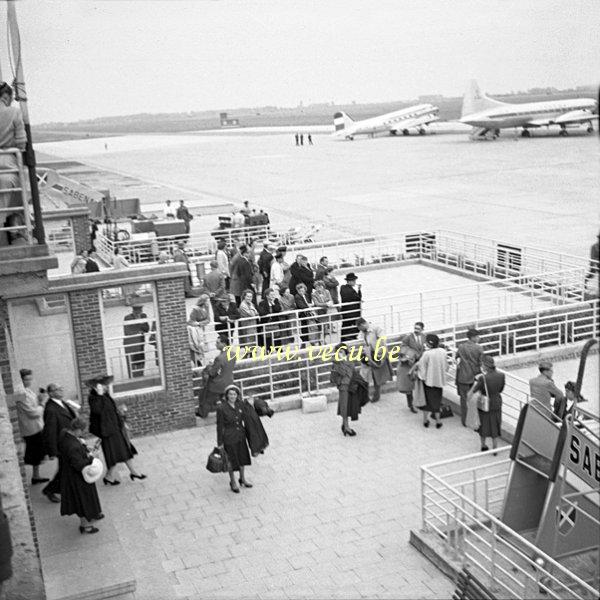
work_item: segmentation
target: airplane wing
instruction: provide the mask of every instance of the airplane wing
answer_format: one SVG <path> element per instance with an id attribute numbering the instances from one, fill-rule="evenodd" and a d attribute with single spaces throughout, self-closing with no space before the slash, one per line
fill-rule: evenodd
<path id="1" fill-rule="evenodd" d="M 572 111 L 561 115 L 555 119 L 536 119 L 532 120 L 527 123 L 527 127 L 540 127 L 555 124 L 562 125 L 582 123 L 591 122 L 589 121 L 598 119 L 598 115 L 593 114 L 585 110 L 579 110 L 575 111 Z"/>
<path id="2" fill-rule="evenodd" d="M 426 125 L 432 122 L 439 120 L 439 116 L 431 114 L 427 114 L 419 117 L 408 119 L 403 120 L 399 122 L 393 124 L 389 126 L 390 131 L 394 132 L 401 131 L 408 129 L 416 128 L 423 125 Z"/>

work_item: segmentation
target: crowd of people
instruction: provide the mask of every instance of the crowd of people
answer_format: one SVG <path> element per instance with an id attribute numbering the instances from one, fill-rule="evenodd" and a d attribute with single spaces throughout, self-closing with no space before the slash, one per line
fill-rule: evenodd
<path id="1" fill-rule="evenodd" d="M 19 427 L 25 443 L 24 463 L 32 467 L 31 486 L 47 483 L 42 492 L 50 502 L 60 504 L 60 515 L 77 515 L 80 519 L 79 532 L 91 534 L 98 532 L 97 522 L 104 517 L 95 483 L 102 478 L 105 485 L 119 486 L 117 465 L 124 462 L 128 468 L 131 480 L 147 478 L 136 469 L 133 459 L 137 452 L 129 438 L 124 407 L 117 405 L 108 390 L 113 377 L 102 375 L 88 380 L 89 431 L 97 439 L 93 444 L 85 436 L 88 429 L 88 423 L 81 415 L 81 405 L 66 398 L 60 385 L 51 383 L 35 392 L 33 384 L 33 372 L 29 369 L 21 369 L 20 373 L 23 386 L 22 393 L 17 396 L 17 411 Z M 40 476 L 39 467 L 46 458 L 57 461 L 57 468 L 52 479 Z M 104 476 L 104 467 L 99 459 L 101 450 L 107 470 Z"/>
<path id="2" fill-rule="evenodd" d="M 202 314 L 202 319 L 190 317 L 188 324 L 190 335 L 190 348 L 199 346 L 200 340 L 206 340 L 206 329 L 212 320 L 215 331 L 233 343 L 236 332 L 239 346 L 255 346 L 276 347 L 295 342 L 303 346 L 313 343 L 322 343 L 338 332 L 342 341 L 354 340 L 358 334 L 356 320 L 361 317 L 362 292 L 356 273 L 345 274 L 345 283 L 341 286 L 327 257 L 322 257 L 316 267 L 310 264 L 306 256 L 298 254 L 293 262 L 288 263 L 286 246 L 277 247 L 266 241 L 258 257 L 254 240 L 229 247 L 224 241 L 219 242 L 214 259 L 209 262 L 210 270 L 201 281 L 201 290 L 197 305 Z M 192 350 L 197 358 L 202 353 Z M 203 364 L 201 359 L 195 365 Z"/>

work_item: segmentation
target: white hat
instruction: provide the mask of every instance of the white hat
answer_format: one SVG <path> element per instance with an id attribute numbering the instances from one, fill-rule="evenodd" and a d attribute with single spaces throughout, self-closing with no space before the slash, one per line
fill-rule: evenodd
<path id="1" fill-rule="evenodd" d="M 92 463 L 83 468 L 82 475 L 85 481 L 90 484 L 94 483 L 102 477 L 104 471 L 104 467 L 102 462 L 98 458 L 94 458 Z"/>

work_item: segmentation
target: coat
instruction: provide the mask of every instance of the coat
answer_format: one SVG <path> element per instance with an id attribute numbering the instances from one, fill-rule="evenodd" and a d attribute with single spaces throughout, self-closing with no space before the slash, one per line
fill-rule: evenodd
<path id="1" fill-rule="evenodd" d="M 301 266 L 298 262 L 294 262 L 290 267 L 290 271 L 291 275 L 289 285 L 290 293 L 294 295 L 297 293 L 296 287 L 300 283 L 304 283 L 307 287 L 307 295 L 310 300 L 314 284 L 314 274 L 311 268 L 307 266 Z"/>
<path id="2" fill-rule="evenodd" d="M 417 354 L 416 359 L 420 359 L 422 355 L 426 348 L 425 341 L 425 333 L 418 336 L 413 333 L 409 333 L 404 336 L 401 340 L 401 344 L 415 350 Z"/>
<path id="3" fill-rule="evenodd" d="M 25 388 L 24 393 L 17 395 L 16 406 L 20 432 L 23 437 L 34 435 L 43 430 L 43 418 L 44 408 L 39 403 L 37 394 L 30 388 Z"/>
<path id="4" fill-rule="evenodd" d="M 233 445 L 237 444 L 245 439 L 244 409 L 243 404 L 240 400 L 237 400 L 233 409 L 227 401 L 221 402 L 217 407 L 217 445 Z"/>
<path id="5" fill-rule="evenodd" d="M 117 409 L 116 404 L 109 394 L 99 395 L 94 388 L 89 392 L 88 401 L 90 409 L 89 426 L 89 432 L 99 438 L 109 437 L 121 432 L 123 425 L 123 420 Z"/>
<path id="6" fill-rule="evenodd" d="M 43 432 L 44 442 L 47 454 L 51 457 L 58 457 L 59 453 L 58 444 L 60 432 L 69 426 L 71 420 L 77 416 L 76 412 L 65 402 L 63 402 L 65 409 L 53 400 L 49 399 L 46 404 L 44 411 L 44 427 Z"/>
<path id="7" fill-rule="evenodd" d="M 456 354 L 458 361 L 456 371 L 456 383 L 467 384 L 472 384 L 476 375 L 480 373 L 481 361 L 484 355 L 483 348 L 478 344 L 469 340 L 458 345 Z"/>
<path id="8" fill-rule="evenodd" d="M 204 288 L 209 295 L 212 300 L 216 295 L 217 297 L 225 293 L 225 277 L 219 269 L 215 269 L 214 271 L 210 271 L 204 278 Z"/>
<path id="9" fill-rule="evenodd" d="M 564 395 L 560 389 L 556 386 L 553 380 L 542 373 L 537 376 L 529 380 L 530 396 L 535 399 L 551 411 L 553 410 L 551 403 L 551 399 L 553 396 L 556 402 L 561 403 L 564 397 Z"/>
<path id="10" fill-rule="evenodd" d="M 356 320 L 361 317 L 361 312 L 362 292 L 350 285 L 345 284 L 340 287 L 340 295 L 342 307 L 341 309 L 342 313 L 342 341 L 346 341 L 354 339 L 358 336 L 358 330 L 355 324 Z"/>
<path id="11" fill-rule="evenodd" d="M 131 313 L 124 316 L 124 337 L 124 350 L 126 354 L 144 353 L 145 349 L 145 333 L 149 333 L 149 325 L 147 321 L 130 324 L 125 323 L 128 321 L 135 320 L 147 319 L 147 316 L 144 312 L 137 316 Z"/>
<path id="12" fill-rule="evenodd" d="M 370 368 L 373 377 L 374 385 L 378 386 L 382 385 L 393 378 L 393 374 L 389 360 L 387 357 L 387 350 L 385 357 L 376 361 L 374 357 L 374 353 L 379 339 L 383 340 L 380 344 L 380 349 L 385 341 L 385 337 L 380 327 L 369 324 L 367 331 L 361 333 L 364 341 L 365 355 L 369 360 L 368 364 Z"/>
<path id="13" fill-rule="evenodd" d="M 233 261 L 231 267 L 231 273 L 230 292 L 237 297 L 241 296 L 243 292 L 247 289 L 253 290 L 254 273 L 252 265 L 250 261 L 241 255 L 237 260 Z"/>
<path id="14" fill-rule="evenodd" d="M 93 459 L 89 454 L 85 444 L 64 429 L 60 434 L 58 445 L 62 464 L 60 482 L 61 504 L 60 515 L 75 515 L 91 520 L 96 519 L 102 511 L 95 483 L 89 484 L 83 479 L 82 472 L 83 468 L 90 464 Z"/>
<path id="15" fill-rule="evenodd" d="M 243 403 L 244 421 L 246 437 L 253 457 L 263 452 L 269 446 L 269 440 L 263 425 L 255 408 L 251 403 L 244 401 Z"/>
<path id="16" fill-rule="evenodd" d="M 412 393 L 415 386 L 415 381 L 411 371 L 416 361 L 417 352 L 413 349 L 407 346 L 403 347 L 397 365 L 397 379 L 396 377 L 397 388 L 400 393 Z"/>
<path id="17" fill-rule="evenodd" d="M 260 321 L 266 332 L 275 331 L 279 329 L 278 323 L 280 319 L 280 314 L 282 311 L 281 305 L 278 299 L 275 299 L 272 306 L 265 297 L 258 305 L 258 312 L 261 318 Z"/>
<path id="18" fill-rule="evenodd" d="M 445 384 L 446 372 L 448 363 L 445 349 L 439 347 L 426 350 L 419 360 L 417 366 L 419 376 L 425 384 L 429 387 L 443 388 Z"/>
<path id="19" fill-rule="evenodd" d="M 270 280 L 271 267 L 274 257 L 268 250 L 264 249 L 259 256 L 257 264 L 260 272 L 263 277 Z"/>
<path id="20" fill-rule="evenodd" d="M 501 410 L 502 402 L 501 392 L 503 391 L 505 384 L 505 374 L 494 369 L 484 375 L 480 374 L 477 378 L 473 388 L 473 393 L 478 392 L 489 397 L 489 411 L 497 411 Z"/>
<path id="21" fill-rule="evenodd" d="M 236 360 L 235 356 L 229 360 L 226 351 L 223 350 L 220 354 L 216 356 L 212 364 L 206 367 L 208 374 L 207 391 L 220 395 L 223 394 L 226 388 L 234 383 L 233 378 L 233 372 L 235 368 Z"/>
<path id="22" fill-rule="evenodd" d="M 103 452 L 107 468 L 131 459 L 138 452 L 129 440 L 124 428 L 124 421 L 112 397 L 107 393 L 100 395 L 93 388 L 89 395 L 88 400 L 90 407 L 90 421 L 89 432 L 101 439 Z"/>

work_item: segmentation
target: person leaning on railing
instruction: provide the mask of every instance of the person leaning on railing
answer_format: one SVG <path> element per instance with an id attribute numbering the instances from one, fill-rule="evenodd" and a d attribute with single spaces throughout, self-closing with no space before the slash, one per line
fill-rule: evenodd
<path id="1" fill-rule="evenodd" d="M 12 106 L 13 92 L 11 86 L 5 82 L 0 82 L 0 150 L 14 149 L 25 150 L 27 139 L 22 115 L 19 106 Z M 14 227 L 23 224 L 23 216 L 19 213 L 7 213 L 1 210 L 11 207 L 21 207 L 22 203 L 20 192 L 0 192 L 0 224 L 4 227 Z M 17 171 L 17 159 L 13 153 L 0 153 L 0 189 L 20 188 L 19 177 Z M 15 240 L 18 243 L 22 236 L 9 236 L 0 230 L 0 245 L 15 244 Z M 16 171 L 2 174 L 3 170 L 13 170 Z"/>

